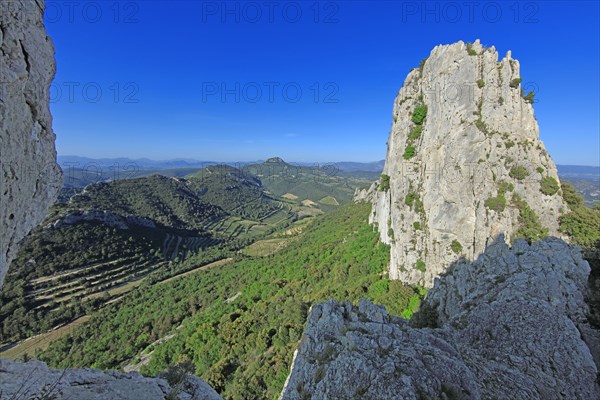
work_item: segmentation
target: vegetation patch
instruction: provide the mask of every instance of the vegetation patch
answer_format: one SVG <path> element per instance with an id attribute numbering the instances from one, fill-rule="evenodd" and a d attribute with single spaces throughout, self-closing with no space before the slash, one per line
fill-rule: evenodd
<path id="1" fill-rule="evenodd" d="M 530 243 L 542 239 L 548 235 L 549 231 L 548 229 L 543 227 L 536 213 L 529 206 L 526 201 L 522 199 L 517 193 L 513 193 L 512 202 L 519 210 L 519 228 L 515 234 L 515 238 L 522 238 L 527 239 Z"/>
<path id="2" fill-rule="evenodd" d="M 379 191 L 386 191 L 390 189 L 390 176 L 385 174 L 381 174 L 380 179 L 379 187 Z"/>
<path id="3" fill-rule="evenodd" d="M 535 94 L 533 91 L 529 91 L 527 94 L 528 95 L 522 95 L 523 98 L 527 103 L 532 104 L 535 102 Z"/>
<path id="4" fill-rule="evenodd" d="M 484 205 L 487 208 L 494 211 L 498 212 L 502 212 L 505 208 L 507 203 L 506 199 L 503 195 L 499 193 L 496 197 L 491 197 L 485 200 Z"/>
<path id="5" fill-rule="evenodd" d="M 414 127 L 413 127 L 409 133 L 408 138 L 409 142 L 411 143 L 416 140 L 420 138 L 423 129 L 422 125 L 418 125 Z"/>
<path id="6" fill-rule="evenodd" d="M 477 82 L 477 84 L 479 88 L 483 88 L 485 85 L 485 83 L 483 79 L 478 79 Z"/>
<path id="7" fill-rule="evenodd" d="M 415 200 L 419 196 L 414 192 L 410 192 L 406 195 L 405 200 L 405 204 L 409 206 L 410 207 L 412 207 Z"/>
<path id="8" fill-rule="evenodd" d="M 566 183 L 562 183 L 561 187 L 562 191 L 562 197 L 572 211 L 561 216 L 559 220 L 560 224 L 560 231 L 569 235 L 574 243 L 579 245 L 586 249 L 600 249 L 600 208 L 590 208 L 585 206 L 583 197 L 570 185 Z"/>
<path id="9" fill-rule="evenodd" d="M 476 50 L 473 48 L 473 44 L 471 43 L 467 43 L 466 46 L 467 51 L 468 55 L 472 56 L 476 56 L 477 54 Z"/>
<path id="10" fill-rule="evenodd" d="M 475 122 L 475 126 L 482 132 L 486 134 L 490 134 L 490 132 L 486 124 L 482 119 L 480 115 L 479 117 Z"/>
<path id="11" fill-rule="evenodd" d="M 426 270 L 426 266 L 424 261 L 420 259 L 416 261 L 415 268 L 415 269 L 420 270 L 418 271 L 425 272 Z"/>
<path id="12" fill-rule="evenodd" d="M 456 254 L 460 254 L 461 253 L 463 248 L 461 244 L 458 240 L 457 240 L 456 239 L 452 241 L 451 246 L 450 246 L 452 251 Z"/>
<path id="13" fill-rule="evenodd" d="M 511 80 L 509 86 L 512 88 L 518 88 L 522 80 L 521 78 L 515 78 Z"/>
<path id="14" fill-rule="evenodd" d="M 500 181 L 497 183 L 498 187 L 498 192 L 503 195 L 507 192 L 511 191 L 511 193 L 514 189 L 514 184 L 504 181 Z"/>
<path id="15" fill-rule="evenodd" d="M 526 167 L 520 165 L 516 165 L 511 168 L 509 172 L 509 176 L 513 178 L 513 179 L 522 180 L 529 176 L 530 174 Z"/>
<path id="16" fill-rule="evenodd" d="M 540 182 L 540 191 L 545 195 L 549 195 L 549 196 L 553 195 L 557 193 L 559 189 L 559 185 L 556 179 L 552 177 L 548 176 L 545 176 Z"/>
<path id="17" fill-rule="evenodd" d="M 422 104 L 420 104 L 414 110 L 411 118 L 413 123 L 417 125 L 421 125 L 425 119 L 427 114 L 428 109 L 426 105 Z"/>
<path id="18" fill-rule="evenodd" d="M 416 151 L 414 146 L 410 146 L 410 145 L 406 147 L 404 152 L 403 154 L 403 158 L 406 160 L 410 159 L 414 157 Z"/>
<path id="19" fill-rule="evenodd" d="M 422 59 L 419 64 L 419 67 L 418 68 L 421 75 L 422 75 L 423 69 L 426 62 L 428 58 L 427 56 L 426 58 Z"/>

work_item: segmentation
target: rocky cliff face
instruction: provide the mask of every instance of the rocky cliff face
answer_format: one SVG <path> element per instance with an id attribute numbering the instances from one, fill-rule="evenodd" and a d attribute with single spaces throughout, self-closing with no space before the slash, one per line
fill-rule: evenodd
<path id="1" fill-rule="evenodd" d="M 431 287 L 435 277 L 441 274 L 450 263 L 462 256 L 475 260 L 496 235 L 503 233 L 509 243 L 515 236 L 531 233 L 532 220 L 540 222 L 535 235 L 558 234 L 558 215 L 567 208 L 559 194 L 557 169 L 541 141 L 530 98 L 522 96 L 519 63 L 508 54 L 500 62 L 495 48 L 483 48 L 478 41 L 471 45 L 460 42 L 455 44 L 435 47 L 428 58 L 409 73 L 394 103 L 393 121 L 382 179 L 371 187 L 370 193 L 358 193 L 359 197 L 371 199 L 374 205 L 371 221 L 378 225 L 382 241 L 391 245 L 390 278 Z"/>
<path id="2" fill-rule="evenodd" d="M 0 288 L 10 263 L 16 253 L 18 242 L 36 225 L 43 219 L 49 206 L 55 199 L 62 182 L 62 175 L 56 163 L 55 140 L 49 108 L 49 86 L 55 74 L 54 47 L 46 32 L 43 22 L 44 1 L 0 1 L 0 214 Z"/>
<path id="3" fill-rule="evenodd" d="M 580 332 L 591 332 L 586 322 L 587 307 L 584 301 L 589 265 L 581 257 L 580 250 L 552 237 L 529 246 L 526 241 L 518 239 L 510 250 L 501 238 L 494 242 L 473 262 L 463 260 L 453 263 L 446 275 L 436 281 L 420 311 L 411 322 L 388 315 L 385 309 L 362 300 L 357 307 L 349 303 L 340 304 L 332 301 L 314 306 L 309 315 L 306 330 L 294 360 L 292 371 L 282 395 L 281 399 L 393 399 L 596 399 L 600 398 L 600 389 L 596 381 L 598 371 L 590 350 L 597 347 L 599 337 L 585 334 L 587 344 Z"/>

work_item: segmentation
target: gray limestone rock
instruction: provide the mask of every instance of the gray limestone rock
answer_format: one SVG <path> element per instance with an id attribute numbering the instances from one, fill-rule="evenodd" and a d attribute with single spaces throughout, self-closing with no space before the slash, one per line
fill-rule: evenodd
<path id="1" fill-rule="evenodd" d="M 167 398 L 181 400 L 218 400 L 222 398 L 202 380 L 188 374 L 181 386 L 174 389 L 168 384 L 166 380 L 154 378 L 146 378 L 136 373 L 123 373 L 111 371 L 105 372 L 89 368 L 56 370 L 48 368 L 45 363 L 37 361 L 23 363 L 6 360 L 0 360 L 0 398 L 14 399 L 48 398 L 59 400 L 65 399 L 90 400 L 105 400 L 109 399 L 130 400 L 163 400 Z"/>
<path id="2" fill-rule="evenodd" d="M 389 138 L 384 174 L 389 176 L 389 189 L 381 190 L 375 184 L 368 193 L 357 193 L 357 200 L 371 200 L 374 206 L 370 220 L 379 227 L 381 240 L 391 245 L 390 278 L 431 288 L 434 278 L 444 272 L 447 265 L 463 256 L 473 261 L 497 235 L 504 234 L 509 243 L 519 228 L 519 211 L 512 199 L 516 193 L 535 212 L 550 235 L 558 236 L 558 215 L 568 209 L 559 192 L 547 195 L 541 192 L 541 179 L 558 182 L 557 168 L 541 142 L 532 104 L 522 96 L 519 63 L 508 54 L 500 62 L 495 47 L 485 48 L 477 41 L 468 47 L 464 42 L 437 46 L 420 66 L 409 73 L 394 103 L 392 127 Z M 419 125 L 412 115 L 419 106 L 427 106 L 426 119 Z M 505 205 L 496 208 L 486 205 L 486 200 L 501 195 L 505 198 Z M 460 244 L 460 251 L 452 251 L 452 242 Z"/>
<path id="3" fill-rule="evenodd" d="M 597 347 L 598 343 L 586 342 L 579 331 L 597 334 L 586 324 L 587 307 L 583 299 L 590 267 L 582 258 L 579 249 L 553 237 L 530 245 L 519 239 L 510 250 L 500 236 L 474 263 L 464 260 L 456 261 L 430 290 L 420 312 L 410 322 L 387 314 L 385 309 L 363 300 L 357 306 L 330 301 L 314 306 L 309 315 L 306 329 L 295 358 L 290 376 L 281 397 L 286 400 L 301 399 L 516 399 L 600 399 L 600 389 L 596 381 L 598 371 L 590 350 Z"/>
<path id="4" fill-rule="evenodd" d="M 55 73 L 54 47 L 46 32 L 43 21 L 44 1 L 0 1 L 0 230 L 0 288 L 11 261 L 16 254 L 18 244 L 44 217 L 48 208 L 55 199 L 62 184 L 62 174 L 56 163 L 56 154 L 54 146 L 55 137 L 52 127 L 52 119 L 49 108 L 50 85 Z"/>

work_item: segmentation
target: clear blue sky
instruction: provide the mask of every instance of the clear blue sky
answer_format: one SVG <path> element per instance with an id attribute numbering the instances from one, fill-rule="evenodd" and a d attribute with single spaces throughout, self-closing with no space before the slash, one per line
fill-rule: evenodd
<path id="1" fill-rule="evenodd" d="M 208 1 L 152 1 L 50 2 L 46 11 L 46 24 L 56 47 L 58 68 L 52 91 L 52 107 L 59 154 L 95 157 L 146 157 L 155 159 L 186 158 L 223 161 L 263 159 L 276 154 L 290 161 L 370 161 L 384 159 L 393 101 L 407 74 L 435 45 L 479 39 L 486 45 L 494 45 L 502 57 L 509 48 L 521 63 L 521 74 L 525 82 L 535 82 L 539 90 L 535 107 L 543 141 L 557 164 L 598 165 L 600 155 L 599 10 L 598 2 L 434 2 L 408 1 L 284 2 L 280 1 L 234 2 Z"/>

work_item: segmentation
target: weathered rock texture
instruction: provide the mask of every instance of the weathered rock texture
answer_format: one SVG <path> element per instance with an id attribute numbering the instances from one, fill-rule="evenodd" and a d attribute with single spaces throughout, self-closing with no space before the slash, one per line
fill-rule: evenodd
<path id="1" fill-rule="evenodd" d="M 136 373 L 104 372 L 92 369 L 73 369 L 59 370 L 49 369 L 46 364 L 38 361 L 31 361 L 27 363 L 22 363 L 6 360 L 0 360 L 0 398 L 14 399 L 28 399 L 39 398 L 50 399 L 105 400 L 109 399 L 130 400 L 163 400 L 167 398 L 183 400 L 217 400 L 222 399 L 216 392 L 200 379 L 187 375 L 179 386 L 172 388 L 166 380 L 145 378 Z"/>
<path id="2" fill-rule="evenodd" d="M 492 239 L 502 232 L 510 242 L 519 228 L 519 209 L 511 202 L 514 192 L 518 194 L 538 216 L 541 223 L 551 235 L 558 235 L 558 217 L 561 210 L 568 210 L 559 193 L 544 196 L 540 191 L 542 178 L 549 177 L 558 181 L 557 169 L 540 139 L 532 105 L 524 99 L 521 92 L 519 63 L 508 54 L 499 62 L 495 47 L 484 49 L 478 41 L 468 47 L 463 42 L 435 47 L 428 58 L 418 67 L 409 73 L 395 101 L 384 174 L 390 177 L 389 189 L 383 190 L 375 183 L 369 193 L 357 193 L 358 198 L 371 198 L 374 205 L 371 221 L 378 225 L 382 241 L 391 245 L 390 278 L 431 287 L 435 276 L 439 276 L 451 262 L 463 256 L 474 260 Z M 486 207 L 485 201 L 498 195 L 501 190 L 501 182 L 514 185 L 514 189 L 504 189 L 506 208 L 500 211 Z M 420 135 L 414 133 L 413 111 L 420 105 L 427 105 L 427 112 Z M 404 157 L 408 145 L 414 146 L 414 157 Z M 516 167 L 523 167 L 529 175 L 518 179 L 515 172 L 523 173 Z M 451 250 L 453 240 L 463 248 L 457 252 Z"/>
<path id="3" fill-rule="evenodd" d="M 510 250 L 501 238 L 495 242 L 474 262 L 463 260 L 456 262 L 431 290 L 420 312 L 411 322 L 387 314 L 386 310 L 363 300 L 357 307 L 347 303 L 341 304 L 331 301 L 314 306 L 309 315 L 306 329 L 294 361 L 291 373 L 281 399 L 543 399 L 600 399 L 600 389 L 596 381 L 598 372 L 587 344 L 582 340 L 579 329 L 587 328 L 584 295 L 590 266 L 582 258 L 579 249 L 555 238 L 548 238 L 530 246 L 523 240 L 518 239 Z"/>
<path id="4" fill-rule="evenodd" d="M 51 204 L 55 199 L 62 182 L 62 175 L 56 163 L 55 140 L 49 108 L 49 87 L 55 73 L 54 47 L 46 32 L 43 22 L 44 1 L 0 1 L 0 288 L 10 263 L 16 253 L 18 242 L 25 237 L 30 230 L 42 220 Z"/>

